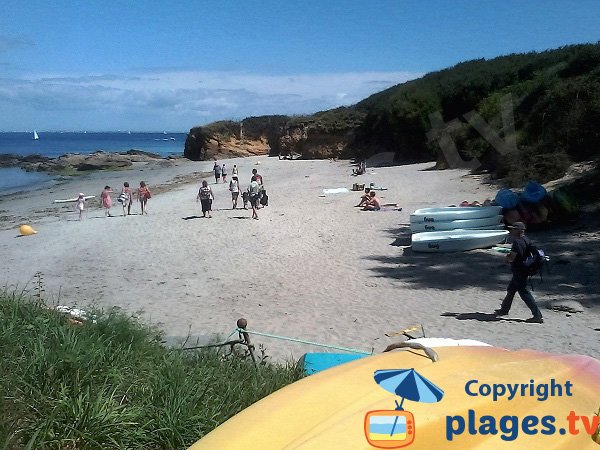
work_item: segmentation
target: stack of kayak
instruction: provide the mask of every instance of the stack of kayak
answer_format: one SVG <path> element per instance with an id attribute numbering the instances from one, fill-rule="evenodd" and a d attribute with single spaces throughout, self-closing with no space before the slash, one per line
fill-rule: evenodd
<path id="1" fill-rule="evenodd" d="M 508 232 L 504 230 L 502 211 L 502 206 L 487 206 L 485 207 L 448 207 L 419 209 L 410 215 L 410 219 L 412 235 L 412 250 L 418 252 L 455 252 L 490 247 L 505 240 Z"/>

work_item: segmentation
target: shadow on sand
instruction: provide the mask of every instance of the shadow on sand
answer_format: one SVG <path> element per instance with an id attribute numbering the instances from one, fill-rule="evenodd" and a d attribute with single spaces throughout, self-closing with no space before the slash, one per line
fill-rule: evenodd
<path id="1" fill-rule="evenodd" d="M 472 312 L 466 313 L 447 312 L 440 315 L 446 317 L 453 317 L 459 320 L 475 320 L 485 322 L 506 322 L 527 323 L 527 319 L 519 318 L 510 318 L 497 316 L 496 314 L 490 313 Z"/>
<path id="2" fill-rule="evenodd" d="M 392 239 L 390 245 L 403 248 L 398 251 L 398 256 L 374 255 L 365 258 L 376 263 L 371 269 L 377 276 L 391 278 L 407 284 L 414 289 L 429 288 L 448 290 L 456 290 L 469 286 L 492 290 L 504 290 L 510 278 L 510 268 L 505 264 L 503 254 L 494 253 L 491 249 L 452 253 L 417 253 L 411 251 L 411 233 L 409 224 L 403 224 L 398 227 L 385 230 Z M 600 307 L 600 283 L 597 271 L 600 252 L 600 214 L 589 214 L 573 224 L 557 225 L 545 230 L 527 233 L 538 247 L 543 249 L 550 258 L 542 273 L 542 278 L 538 275 L 532 278 L 534 293 L 540 286 L 555 299 L 573 299 L 588 307 Z"/>

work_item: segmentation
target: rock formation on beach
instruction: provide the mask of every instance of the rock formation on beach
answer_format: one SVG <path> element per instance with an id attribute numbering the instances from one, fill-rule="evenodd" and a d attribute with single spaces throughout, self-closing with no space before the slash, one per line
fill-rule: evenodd
<path id="1" fill-rule="evenodd" d="M 246 118 L 239 122 L 227 121 L 213 123 L 203 127 L 195 127 L 190 130 L 185 144 L 184 157 L 194 160 L 207 160 L 225 157 L 264 155 L 290 157 L 300 157 L 304 159 L 320 159 L 343 157 L 354 137 L 354 129 L 363 117 L 363 113 L 345 108 L 338 109 L 315 114 L 311 116 L 266 116 Z"/>
<path id="2" fill-rule="evenodd" d="M 9 154 L 0 155 L 0 167 L 19 167 L 28 171 L 36 171 L 54 173 L 67 173 L 75 171 L 81 172 L 85 171 L 118 169 L 130 166 L 135 162 L 146 162 L 160 160 L 161 156 L 157 154 L 132 149 L 126 152 L 117 153 L 100 151 L 89 154 L 69 153 L 56 158 L 51 158 L 40 155 L 33 155 L 21 156 Z"/>

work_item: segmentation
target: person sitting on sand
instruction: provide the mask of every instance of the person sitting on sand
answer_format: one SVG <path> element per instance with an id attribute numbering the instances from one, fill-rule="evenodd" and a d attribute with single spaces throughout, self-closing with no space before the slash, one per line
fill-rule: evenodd
<path id="1" fill-rule="evenodd" d="M 366 205 L 369 201 L 371 197 L 370 196 L 370 191 L 371 191 L 370 187 L 365 187 L 364 192 L 364 193 L 361 197 L 360 203 L 354 206 L 357 207 L 362 207 Z"/>
<path id="2" fill-rule="evenodd" d="M 366 161 L 362 160 L 363 161 L 360 161 L 357 168 L 355 169 L 353 169 L 353 174 L 356 175 L 361 175 L 365 173 L 366 173 Z"/>
<path id="3" fill-rule="evenodd" d="M 376 192 L 374 191 L 370 191 L 369 194 L 370 197 L 368 201 L 365 205 L 363 209 L 363 210 L 368 211 L 377 211 L 381 209 L 380 199 L 376 197 Z"/>

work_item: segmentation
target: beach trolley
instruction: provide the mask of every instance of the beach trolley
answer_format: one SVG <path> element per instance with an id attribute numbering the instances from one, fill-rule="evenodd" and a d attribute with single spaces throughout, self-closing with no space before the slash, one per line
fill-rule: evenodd
<path id="1" fill-rule="evenodd" d="M 512 351 L 475 342 L 470 346 L 448 343 L 452 340 L 426 338 L 409 341 L 414 347 L 361 358 L 311 375 L 268 396 L 233 417 L 192 445 L 191 450 L 345 449 L 406 448 L 423 450 L 456 449 L 494 450 L 507 448 L 556 450 L 560 449 L 599 450 L 600 360 L 580 355 L 561 355 L 528 350 Z M 577 422 L 566 418 L 578 416 Z"/>

